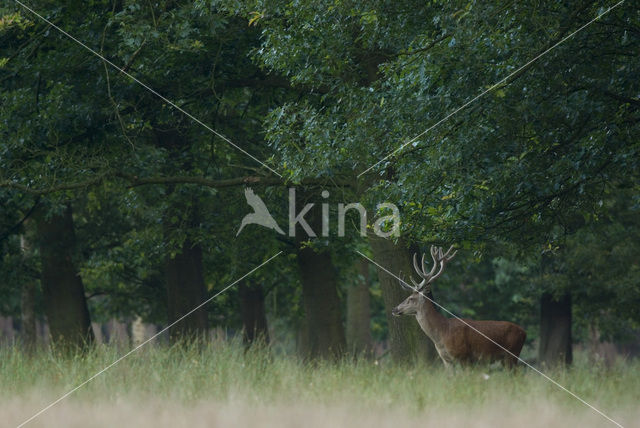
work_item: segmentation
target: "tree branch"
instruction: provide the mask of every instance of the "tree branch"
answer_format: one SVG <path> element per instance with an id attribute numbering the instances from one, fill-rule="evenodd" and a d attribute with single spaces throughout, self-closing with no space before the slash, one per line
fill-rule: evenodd
<path id="1" fill-rule="evenodd" d="M 129 188 L 150 185 L 177 184 L 194 184 L 212 188 L 222 188 L 251 185 L 272 186 L 284 186 L 296 184 L 275 176 L 244 176 L 225 179 L 211 179 L 200 176 L 163 176 L 141 177 L 136 175 L 117 172 L 112 174 L 103 174 L 84 181 L 68 183 L 61 183 L 41 188 L 35 188 L 15 181 L 7 180 L 0 181 L 0 188 L 12 189 L 39 196 L 64 191 L 86 189 L 100 184 L 108 178 L 119 178 L 126 181 Z M 325 179 L 313 178 L 303 180 L 297 184 L 306 185 L 319 185 L 335 187 L 349 187 L 355 182 L 347 178 L 341 178 Z"/>
<path id="2" fill-rule="evenodd" d="M 634 105 L 636 107 L 640 106 L 640 99 L 636 98 L 632 98 L 622 95 L 613 92 L 605 89 L 600 89 L 599 91 L 603 94 L 607 96 L 623 103 L 626 103 Z"/>
<path id="3" fill-rule="evenodd" d="M 421 48 L 410 50 L 398 52 L 395 56 L 407 56 L 416 54 L 424 52 L 429 50 L 433 48 L 437 44 L 451 37 L 451 34 L 444 34 L 439 37 L 433 40 L 427 45 Z"/>
<path id="4" fill-rule="evenodd" d="M 33 213 L 38 205 L 40 201 L 40 197 L 38 196 L 35 201 L 32 207 L 24 215 L 20 221 L 5 231 L 0 237 L 0 242 L 7 238 L 9 236 L 17 231 L 20 227 Z"/>

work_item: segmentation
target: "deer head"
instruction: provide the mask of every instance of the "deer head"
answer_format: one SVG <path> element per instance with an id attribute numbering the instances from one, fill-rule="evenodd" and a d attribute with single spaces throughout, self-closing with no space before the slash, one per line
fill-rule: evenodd
<path id="1" fill-rule="evenodd" d="M 421 307 L 425 302 L 426 296 L 430 291 L 430 284 L 434 282 L 442 274 L 447 263 L 456 255 L 457 251 L 453 251 L 453 245 L 444 254 L 441 247 L 431 246 L 430 251 L 433 261 L 433 265 L 428 274 L 425 268 L 425 254 L 423 254 L 420 265 L 418 265 L 417 256 L 417 252 L 413 257 L 414 268 L 418 275 L 423 279 L 419 283 L 410 276 L 411 281 L 415 288 L 409 287 L 401 277 L 400 285 L 413 293 L 391 311 L 394 316 L 409 315 L 416 315 Z"/>

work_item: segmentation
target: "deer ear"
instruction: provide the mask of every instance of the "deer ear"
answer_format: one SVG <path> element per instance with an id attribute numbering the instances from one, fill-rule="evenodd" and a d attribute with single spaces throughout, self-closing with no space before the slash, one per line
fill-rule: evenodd
<path id="1" fill-rule="evenodd" d="M 427 296 L 431 291 L 430 284 L 426 283 L 423 287 L 418 290 L 420 295 L 425 298 L 427 297 Z"/>

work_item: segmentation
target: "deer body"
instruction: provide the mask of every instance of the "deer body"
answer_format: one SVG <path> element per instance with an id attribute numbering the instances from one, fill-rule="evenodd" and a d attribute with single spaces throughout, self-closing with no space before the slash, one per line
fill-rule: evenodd
<path id="1" fill-rule="evenodd" d="M 444 255 L 441 248 L 432 247 L 431 251 L 434 262 L 434 266 L 429 274 L 424 269 L 424 255 L 422 261 L 422 267 L 418 268 L 416 257 L 414 255 L 414 267 L 423 280 L 419 285 L 413 281 L 417 288 L 413 289 L 413 293 L 393 310 L 393 316 L 414 315 L 423 331 L 433 342 L 439 355 L 446 367 L 450 367 L 454 363 L 463 364 L 500 361 L 507 367 L 512 367 L 516 364 L 526 337 L 524 329 L 513 323 L 505 321 L 477 321 L 468 319 L 448 318 L 442 315 L 435 306 L 430 295 L 430 284 L 442 273 L 447 262 L 452 259 L 455 254 L 449 255 L 451 248 Z M 440 263 L 440 271 L 435 275 L 436 267 Z"/>
<path id="2" fill-rule="evenodd" d="M 456 363 L 469 363 L 501 361 L 505 366 L 511 367 L 517 363 L 517 358 L 522 348 L 526 335 L 525 331 L 514 323 L 502 321 L 478 321 L 467 319 L 459 320 L 455 318 L 447 318 L 438 313 L 442 320 L 434 322 L 425 312 L 429 311 L 438 312 L 430 301 L 426 301 L 424 306 L 432 308 L 420 311 L 415 315 L 420 326 L 425 333 L 433 342 L 440 357 L 446 365 Z M 511 355 L 480 334 L 476 330 L 480 331 L 489 338 L 513 353 L 516 357 Z"/>

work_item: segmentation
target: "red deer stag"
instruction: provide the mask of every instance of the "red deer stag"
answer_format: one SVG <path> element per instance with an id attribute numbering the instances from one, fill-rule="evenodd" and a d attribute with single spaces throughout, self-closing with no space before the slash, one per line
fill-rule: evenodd
<path id="1" fill-rule="evenodd" d="M 403 287 L 412 291 L 412 294 L 392 311 L 393 316 L 408 315 L 415 315 L 420 326 L 425 333 L 433 342 L 439 355 L 447 368 L 456 363 L 462 364 L 499 361 L 506 367 L 513 367 L 516 363 L 524 343 L 526 336 L 524 329 L 513 323 L 505 321 L 477 321 L 468 319 L 448 318 L 442 315 L 430 299 L 431 284 L 442 275 L 446 265 L 455 255 L 458 251 L 452 252 L 453 246 L 445 253 L 439 247 L 431 246 L 431 255 L 434 263 L 430 272 L 425 271 L 424 253 L 419 267 L 416 253 L 413 258 L 414 268 L 422 280 L 419 284 L 412 277 L 411 280 L 416 288 L 412 288 L 401 280 L 400 282 Z"/>

